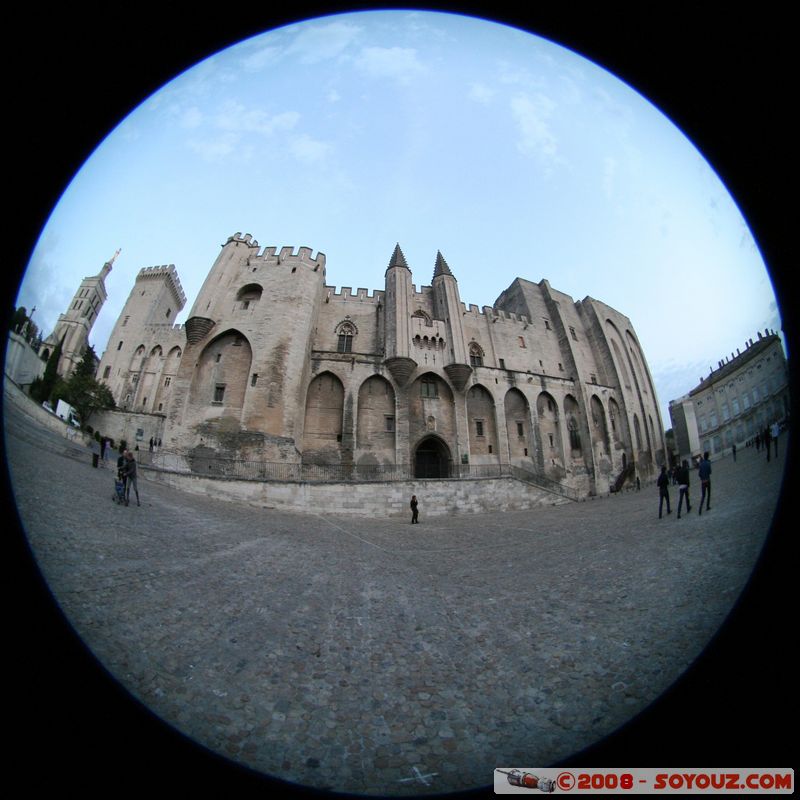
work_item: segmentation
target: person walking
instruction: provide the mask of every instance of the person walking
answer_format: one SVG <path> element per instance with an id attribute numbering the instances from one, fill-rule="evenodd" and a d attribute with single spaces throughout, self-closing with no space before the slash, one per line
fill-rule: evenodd
<path id="1" fill-rule="evenodd" d="M 774 444 L 774 454 L 777 459 L 778 453 L 778 438 L 780 430 L 779 424 L 776 421 L 771 428 L 771 437 Z"/>
<path id="2" fill-rule="evenodd" d="M 681 467 L 678 470 L 679 498 L 679 503 L 677 511 L 677 518 L 681 518 L 681 510 L 684 499 L 686 500 L 686 513 L 691 511 L 689 496 L 690 472 L 687 460 L 683 460 Z"/>
<path id="3" fill-rule="evenodd" d="M 657 485 L 659 489 L 659 519 L 662 519 L 662 510 L 664 502 L 666 500 L 667 514 L 671 513 L 669 494 L 670 479 L 665 465 L 661 467 L 661 472 L 657 480 Z"/>
<path id="4" fill-rule="evenodd" d="M 701 497 L 699 509 L 699 514 L 702 514 L 703 503 L 706 498 L 706 509 L 710 511 L 711 483 L 710 478 L 712 470 L 708 452 L 704 452 L 703 457 L 699 463 L 698 472 L 698 476 L 701 482 Z"/>
<path id="5" fill-rule="evenodd" d="M 762 434 L 762 442 L 766 451 L 767 458 L 767 462 L 769 462 L 771 458 L 771 435 L 769 426 L 766 426 Z"/>
<path id="6" fill-rule="evenodd" d="M 411 524 L 418 524 L 418 503 L 416 495 L 413 495 L 410 502 L 410 506 L 412 513 L 412 517 Z"/>
<path id="7" fill-rule="evenodd" d="M 126 451 L 125 456 L 125 460 L 123 470 L 125 478 L 125 506 L 129 504 L 131 487 L 134 489 L 138 507 L 140 505 L 137 482 L 137 465 L 132 451 Z"/>

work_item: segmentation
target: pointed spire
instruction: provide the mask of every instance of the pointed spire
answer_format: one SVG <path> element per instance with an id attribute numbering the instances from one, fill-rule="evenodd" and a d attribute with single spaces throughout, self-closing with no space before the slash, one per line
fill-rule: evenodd
<path id="1" fill-rule="evenodd" d="M 403 267 L 408 269 L 407 263 L 398 243 L 395 248 L 389 263 L 388 268 L 399 267 Z"/>
<path id="2" fill-rule="evenodd" d="M 121 251 L 120 247 L 115 253 L 110 260 L 106 262 L 100 272 L 98 277 L 104 279 L 110 272 L 113 266 L 114 260 L 115 262 Z"/>
<path id="3" fill-rule="evenodd" d="M 437 251 L 437 255 L 433 279 L 442 275 L 446 275 L 454 277 L 449 267 L 443 257 L 440 251 Z"/>

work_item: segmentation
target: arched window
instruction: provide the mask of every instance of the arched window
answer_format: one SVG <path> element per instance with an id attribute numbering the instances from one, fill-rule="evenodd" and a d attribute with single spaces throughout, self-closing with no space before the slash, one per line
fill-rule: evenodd
<path id="1" fill-rule="evenodd" d="M 436 378 L 432 376 L 425 376 L 420 380 L 421 396 L 425 398 L 438 398 L 439 395 L 438 390 L 438 384 Z"/>
<path id="2" fill-rule="evenodd" d="M 426 326 L 431 327 L 432 325 L 432 320 L 430 316 L 425 312 L 421 309 L 417 309 L 412 315 L 412 318 L 419 318 L 423 320 Z"/>
<path id="3" fill-rule="evenodd" d="M 483 352 L 480 346 L 475 342 L 470 344 L 469 350 L 470 366 L 475 367 L 483 366 Z"/>
<path id="4" fill-rule="evenodd" d="M 339 326 L 338 333 L 338 338 L 337 351 L 340 353 L 351 353 L 353 340 L 356 332 L 352 323 L 344 322 Z"/>

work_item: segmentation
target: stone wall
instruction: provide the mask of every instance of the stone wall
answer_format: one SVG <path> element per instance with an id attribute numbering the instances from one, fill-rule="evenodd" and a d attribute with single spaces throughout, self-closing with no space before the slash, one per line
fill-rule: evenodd
<path id="1" fill-rule="evenodd" d="M 112 438 L 117 446 L 123 438 L 132 450 L 138 444 L 140 450 L 148 450 L 150 438 L 163 438 L 164 430 L 164 415 L 159 415 L 120 411 L 98 411 L 91 415 L 87 424 L 102 435 Z"/>
<path id="2" fill-rule="evenodd" d="M 282 511 L 334 514 L 364 517 L 410 517 L 409 501 L 412 495 L 418 496 L 421 519 L 450 515 L 527 510 L 570 502 L 560 496 L 510 478 L 487 479 L 350 483 L 279 482 L 216 478 L 153 469 L 141 464 L 139 468 L 142 477 L 184 491 L 222 500 Z"/>
<path id="3" fill-rule="evenodd" d="M 5 375 L 20 386 L 28 386 L 38 377 L 42 377 L 45 370 L 46 364 L 24 338 L 11 331 L 8 338 L 4 366 Z"/>

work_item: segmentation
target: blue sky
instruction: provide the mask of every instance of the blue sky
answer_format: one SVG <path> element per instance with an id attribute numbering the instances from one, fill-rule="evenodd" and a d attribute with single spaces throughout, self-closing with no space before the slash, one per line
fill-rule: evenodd
<path id="1" fill-rule="evenodd" d="M 441 251 L 457 278 L 463 302 L 489 306 L 517 276 L 549 283 L 577 300 L 592 295 L 631 318 L 653 373 L 666 428 L 668 401 L 690 390 L 720 360 L 766 327 L 781 330 L 774 293 L 756 244 L 728 192 L 698 151 L 666 117 L 621 81 L 571 51 L 522 31 L 478 19 L 427 12 L 383 11 L 331 16 L 278 29 L 216 54 L 172 81 L 119 124 L 76 175 L 41 233 L 16 304 L 36 308 L 35 321 L 48 334 L 84 276 L 96 274 L 119 247 L 122 251 L 106 284 L 110 296 L 90 337 L 99 356 L 141 267 L 175 263 L 188 298 L 182 322 L 223 242 L 235 232 L 251 233 L 263 246 L 306 246 L 326 254 L 329 284 L 380 289 L 393 246 L 399 241 L 418 284 L 430 284 L 437 250 Z"/>

